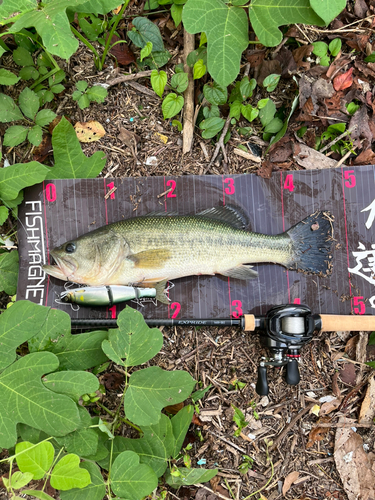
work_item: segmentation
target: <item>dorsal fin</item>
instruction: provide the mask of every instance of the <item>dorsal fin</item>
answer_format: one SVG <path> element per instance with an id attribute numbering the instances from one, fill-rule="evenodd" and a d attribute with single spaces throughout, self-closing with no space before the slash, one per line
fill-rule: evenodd
<path id="1" fill-rule="evenodd" d="M 161 217 L 172 216 L 176 216 L 181 215 L 174 211 L 167 211 L 169 212 L 161 211 L 152 211 L 142 216 L 145 217 Z"/>
<path id="2" fill-rule="evenodd" d="M 240 209 L 231 205 L 228 205 L 220 207 L 214 207 L 203 211 L 197 214 L 197 216 L 202 216 L 208 218 L 212 220 L 217 220 L 221 222 L 225 222 L 231 225 L 237 229 L 243 229 L 247 228 L 249 224 L 249 220 L 246 214 Z"/>

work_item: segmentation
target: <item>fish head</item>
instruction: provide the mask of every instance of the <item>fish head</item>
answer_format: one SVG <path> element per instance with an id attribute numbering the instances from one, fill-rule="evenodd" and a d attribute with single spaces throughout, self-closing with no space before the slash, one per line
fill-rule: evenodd
<path id="1" fill-rule="evenodd" d="M 62 280 L 76 283 L 92 285 L 102 285 L 111 284 L 110 279 L 128 252 L 128 248 L 126 242 L 120 237 L 106 228 L 102 228 L 80 237 L 75 240 L 70 240 L 49 252 L 56 264 L 43 266 L 44 271 L 48 274 Z"/>

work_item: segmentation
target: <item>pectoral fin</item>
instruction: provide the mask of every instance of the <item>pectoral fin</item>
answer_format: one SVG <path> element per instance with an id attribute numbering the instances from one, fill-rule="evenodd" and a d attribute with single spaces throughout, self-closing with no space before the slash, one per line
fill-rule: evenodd
<path id="1" fill-rule="evenodd" d="M 258 273 L 251 268 L 254 266 L 244 265 L 240 265 L 236 267 L 220 273 L 220 274 L 233 278 L 244 280 L 253 279 L 258 277 Z"/>
<path id="2" fill-rule="evenodd" d="M 169 259 L 171 255 L 170 249 L 162 248 L 160 249 L 155 249 L 143 251 L 136 254 L 129 255 L 127 258 L 133 261 L 136 268 L 155 269 L 163 267 Z"/>

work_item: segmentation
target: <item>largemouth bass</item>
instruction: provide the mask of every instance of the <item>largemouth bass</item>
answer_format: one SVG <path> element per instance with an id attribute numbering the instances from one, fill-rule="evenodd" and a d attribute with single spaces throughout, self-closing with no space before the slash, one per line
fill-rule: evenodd
<path id="1" fill-rule="evenodd" d="M 316 212 L 283 233 L 276 235 L 266 235 L 245 230 L 243 213 L 229 206 L 209 209 L 194 215 L 181 215 L 154 214 L 132 218 L 108 225 L 67 242 L 50 252 L 56 264 L 43 266 L 45 272 L 59 279 L 87 285 L 130 285 L 157 288 L 157 298 L 163 302 L 167 300 L 163 292 L 166 281 L 192 275 L 221 275 L 243 280 L 256 278 L 258 274 L 249 264 L 256 263 L 277 263 L 287 268 L 324 276 L 331 270 L 331 248 L 333 225 L 328 213 Z"/>

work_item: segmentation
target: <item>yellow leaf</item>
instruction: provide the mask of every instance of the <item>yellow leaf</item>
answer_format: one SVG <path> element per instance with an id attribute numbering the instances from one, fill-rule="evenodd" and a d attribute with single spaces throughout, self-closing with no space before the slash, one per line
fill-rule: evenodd
<path id="1" fill-rule="evenodd" d="M 310 412 L 316 415 L 317 416 L 319 416 L 320 410 L 320 406 L 316 404 L 312 407 Z"/>
<path id="2" fill-rule="evenodd" d="M 91 121 L 87 122 L 77 122 L 74 127 L 79 141 L 84 143 L 88 143 L 97 141 L 101 139 L 106 133 L 103 127 L 99 122 L 95 121 Z"/>
<path id="3" fill-rule="evenodd" d="M 168 142 L 168 137 L 160 133 L 156 132 L 155 131 L 154 136 L 155 138 L 165 144 Z"/>

